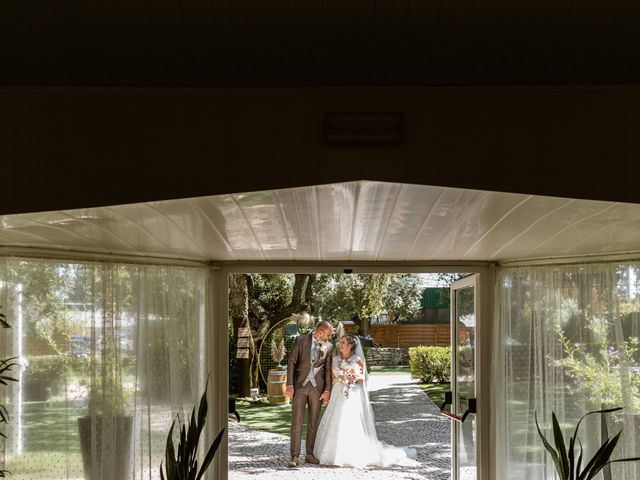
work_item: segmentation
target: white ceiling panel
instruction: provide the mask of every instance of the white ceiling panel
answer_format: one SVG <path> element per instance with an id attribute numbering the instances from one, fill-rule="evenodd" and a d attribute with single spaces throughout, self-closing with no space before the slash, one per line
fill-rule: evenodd
<path id="1" fill-rule="evenodd" d="M 438 187 L 425 188 L 417 185 L 401 185 L 387 228 L 376 259 L 399 260 L 407 259 L 416 246 L 416 240 L 421 237 L 423 227 L 438 200 L 446 189 Z"/>
<path id="2" fill-rule="evenodd" d="M 357 213 L 358 203 L 359 183 L 354 182 L 316 187 L 318 226 L 317 224 L 320 250 L 320 257 L 316 260 L 348 260 L 350 257 L 354 224 L 354 217 Z"/>
<path id="3" fill-rule="evenodd" d="M 76 210 L 0 216 L 0 244 L 4 246 L 37 247 L 45 249 L 189 259 L 207 261 L 343 261 L 356 260 L 377 261 L 482 260 L 501 261 L 523 259 L 640 252 L 640 205 L 546 197 L 439 187 L 361 181 L 337 184 Z"/>
<path id="4" fill-rule="evenodd" d="M 436 201 L 429 209 L 422 227 L 406 257 L 411 260 L 421 260 L 448 259 L 452 255 L 447 249 L 443 249 L 451 232 L 472 213 L 472 209 L 481 198 L 486 197 L 490 193 L 471 190 L 453 189 L 443 189 Z"/>

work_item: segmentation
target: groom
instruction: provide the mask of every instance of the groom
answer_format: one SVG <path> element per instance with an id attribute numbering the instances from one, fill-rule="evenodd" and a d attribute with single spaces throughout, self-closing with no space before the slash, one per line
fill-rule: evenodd
<path id="1" fill-rule="evenodd" d="M 320 320 L 311 334 L 298 336 L 294 342 L 288 362 L 286 395 L 292 399 L 291 450 L 291 459 L 288 464 L 289 467 L 297 467 L 299 462 L 302 429 L 306 407 L 308 407 L 305 463 L 319 464 L 318 460 L 313 456 L 313 452 L 321 403 L 326 405 L 329 401 L 331 386 L 331 350 L 332 346 L 329 341 L 333 334 L 333 328 L 329 322 Z"/>

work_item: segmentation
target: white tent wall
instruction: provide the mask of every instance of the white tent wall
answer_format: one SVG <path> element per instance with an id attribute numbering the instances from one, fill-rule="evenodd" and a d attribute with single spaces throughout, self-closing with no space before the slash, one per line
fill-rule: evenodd
<path id="1" fill-rule="evenodd" d="M 478 443 L 481 449 L 479 463 L 482 478 L 509 479 L 519 477 L 538 480 L 551 471 L 531 422 L 531 409 L 539 410 L 541 422 L 548 426 L 551 409 L 560 415 L 561 421 L 574 422 L 576 416 L 594 408 L 588 397 L 569 390 L 568 374 L 558 374 L 557 362 L 562 361 L 562 344 L 558 342 L 553 322 L 572 313 L 581 319 L 577 331 L 583 336 L 593 328 L 594 322 L 604 319 L 615 328 L 612 346 L 618 349 L 632 336 L 640 336 L 637 323 L 629 331 L 621 329 L 621 312 L 629 312 L 629 306 L 638 296 L 638 274 L 632 279 L 628 274 L 624 283 L 620 283 L 620 271 L 639 272 L 638 262 L 620 260 L 608 262 L 567 265 L 522 266 L 497 268 L 488 263 L 476 262 L 472 263 L 316 262 L 290 264 L 269 262 L 247 263 L 233 262 L 207 266 L 161 266 L 54 259 L 2 258 L 2 272 L 10 262 L 47 263 L 58 265 L 81 265 L 91 271 L 102 270 L 106 264 L 112 269 L 135 267 L 138 275 L 155 277 L 183 271 L 193 272 L 201 291 L 200 300 L 192 304 L 193 334 L 197 341 L 194 385 L 201 387 L 207 373 L 211 373 L 209 438 L 227 426 L 228 364 L 227 326 L 228 318 L 228 274 L 242 272 L 271 273 L 306 273 L 313 272 L 342 273 L 347 267 L 358 273 L 401 272 L 478 272 L 481 277 L 479 296 L 482 322 L 477 336 L 481 346 L 478 359 L 479 383 Z M 515 376 L 514 361 L 523 360 L 509 349 L 515 339 L 534 362 L 526 367 L 544 375 L 528 381 L 530 401 L 522 403 Z M 625 436 L 619 454 L 627 456 L 637 449 L 639 428 L 625 421 Z M 228 478 L 226 435 L 210 474 L 216 478 Z M 177 289 L 170 288 L 160 292 L 156 300 L 164 308 L 178 300 Z M 627 480 L 635 475 L 632 467 L 614 469 L 614 478 Z M 3 277 L 3 305 L 10 307 L 9 317 L 14 316 L 15 302 L 7 302 L 6 273 Z M 597 426 L 587 423 L 590 439 L 598 441 Z M 2 345 L 8 352 L 15 348 L 15 335 Z M 631 366 L 620 364 L 620 385 L 625 387 L 624 369 Z M 523 440 L 514 438 L 518 430 L 514 422 L 525 430 Z M 580 401 L 582 410 L 567 406 L 570 401 Z M 631 407 L 632 397 L 623 395 L 624 406 Z M 607 307 L 602 311 L 586 308 L 591 304 Z M 524 445 L 535 453 L 522 454 Z M 512 336 L 515 330 L 523 334 L 517 340 Z M 146 300 L 142 296 L 135 301 L 141 306 Z M 569 288 L 563 278 L 570 278 L 573 286 Z M 138 366 L 138 375 L 144 375 L 144 367 Z M 527 409 L 525 416 L 514 405 Z M 181 410 L 179 401 L 171 412 Z M 61 474 L 58 478 L 69 478 Z"/>
<path id="2" fill-rule="evenodd" d="M 2 258 L 3 312 L 13 327 L 3 332 L 3 350 L 6 355 L 18 356 L 25 366 L 19 374 L 22 381 L 9 387 L 11 421 L 7 427 L 6 466 L 18 478 L 67 480 L 84 477 L 90 469 L 93 480 L 159 478 L 159 466 L 164 457 L 165 437 L 176 414 L 184 418 L 201 394 L 205 379 L 205 267 L 185 267 L 54 259 Z M 87 419 L 89 457 L 84 461 L 81 451 L 83 431 L 80 425 L 82 417 Z M 132 439 L 132 448 L 127 455 L 119 449 L 122 444 L 121 429 Z M 47 388 L 38 388 L 48 381 Z"/>
<path id="3" fill-rule="evenodd" d="M 554 466 L 537 433 L 534 418 L 536 412 L 543 430 L 552 443 L 551 411 L 557 415 L 566 437 L 573 434 L 573 428 L 580 417 L 589 411 L 620 406 L 624 407 L 623 413 L 607 422 L 609 436 L 614 436 L 624 425 L 624 433 L 613 458 L 640 456 L 640 353 L 638 342 L 640 335 L 640 264 L 636 261 L 587 264 L 531 266 L 498 269 L 496 296 L 496 322 L 492 356 L 494 360 L 495 444 L 498 479 L 542 480 L 553 476 Z M 589 459 L 602 441 L 601 419 L 595 414 L 584 422 L 579 436 L 585 449 L 585 459 Z M 620 462 L 612 467 L 612 479 L 627 480 L 639 478 L 640 465 Z"/>

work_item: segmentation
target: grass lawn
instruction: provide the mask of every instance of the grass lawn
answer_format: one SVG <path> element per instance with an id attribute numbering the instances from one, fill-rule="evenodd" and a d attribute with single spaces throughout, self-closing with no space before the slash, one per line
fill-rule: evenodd
<path id="1" fill-rule="evenodd" d="M 242 424 L 261 430 L 288 436 L 290 435 L 291 416 L 291 405 L 271 406 L 266 398 L 263 402 L 257 403 L 245 401 L 239 399 L 236 404 L 237 410 L 240 415 Z M 371 375 L 379 375 L 410 374 L 409 366 L 388 367 L 374 367 L 371 367 Z M 303 428 L 303 439 L 306 434 L 306 424 Z M 320 416 L 325 411 L 323 407 Z"/>
<path id="2" fill-rule="evenodd" d="M 276 406 L 272 405 L 265 399 L 261 402 L 257 403 L 244 401 L 239 399 L 236 404 L 237 410 L 241 418 L 241 424 L 247 425 L 253 428 L 274 433 L 290 436 L 291 420 L 291 405 L 280 405 Z M 302 439 L 306 437 L 306 423 L 303 427 Z M 321 408 L 320 417 L 321 418 L 325 409 Z"/>
<path id="3" fill-rule="evenodd" d="M 268 403 L 268 401 L 256 403 L 239 400 L 236 403 L 237 411 L 241 418 L 241 423 L 257 429 L 285 435 L 290 435 L 291 415 L 291 405 L 285 405 L 273 406 Z"/>
<path id="4" fill-rule="evenodd" d="M 443 383 L 441 384 L 417 384 L 437 406 L 440 407 L 444 400 L 444 392 L 449 391 L 450 389 L 450 383 Z"/>

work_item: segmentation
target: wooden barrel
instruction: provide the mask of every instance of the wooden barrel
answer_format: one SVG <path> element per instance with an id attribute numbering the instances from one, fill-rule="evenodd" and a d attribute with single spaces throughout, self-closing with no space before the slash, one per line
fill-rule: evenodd
<path id="1" fill-rule="evenodd" d="M 289 399 L 286 395 L 286 388 L 287 372 L 284 370 L 270 370 L 268 376 L 267 390 L 270 402 L 273 405 L 285 405 L 289 403 Z"/>

